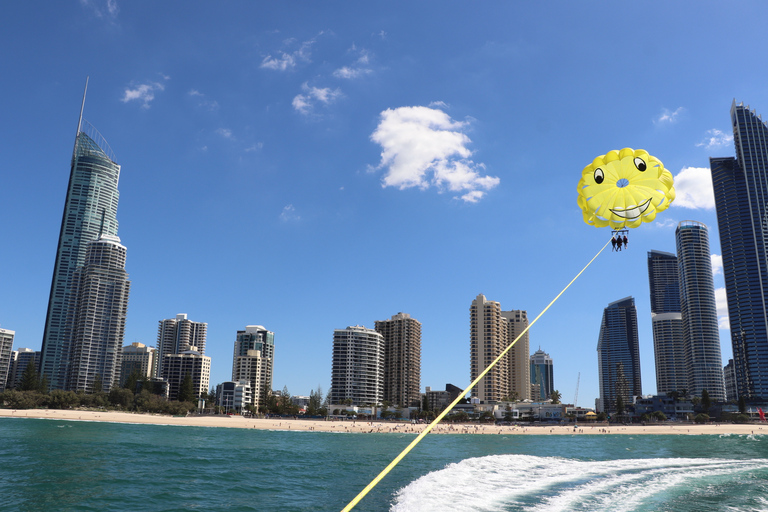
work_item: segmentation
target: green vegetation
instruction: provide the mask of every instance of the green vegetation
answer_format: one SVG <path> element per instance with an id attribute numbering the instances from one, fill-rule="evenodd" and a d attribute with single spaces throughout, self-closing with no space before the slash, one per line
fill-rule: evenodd
<path id="1" fill-rule="evenodd" d="M 127 387 L 114 387 L 107 393 L 103 391 L 100 377 L 95 378 L 90 393 L 57 390 L 47 391 L 48 385 L 46 379 L 38 374 L 32 362 L 25 370 L 17 389 L 7 390 L 0 394 L 0 405 L 14 409 L 48 408 L 55 409 L 92 408 L 180 415 L 195 410 L 194 395 L 187 401 L 169 401 L 154 391 L 160 391 L 152 382 L 146 379 L 142 381 L 141 392 L 137 393 Z M 133 380 L 130 376 L 126 383 L 136 389 L 140 380 L 137 374 Z"/>

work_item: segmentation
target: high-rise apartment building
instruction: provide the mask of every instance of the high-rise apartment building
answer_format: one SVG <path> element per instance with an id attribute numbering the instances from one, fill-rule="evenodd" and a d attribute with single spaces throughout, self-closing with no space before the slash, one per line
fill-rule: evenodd
<path id="1" fill-rule="evenodd" d="M 156 376 L 160 377 L 163 373 L 164 359 L 166 355 L 175 354 L 179 354 L 189 350 L 193 347 L 197 347 L 196 349 L 200 354 L 204 354 L 207 334 L 207 323 L 195 322 L 187 319 L 187 314 L 177 314 L 174 319 L 160 320 L 158 328 Z"/>
<path id="2" fill-rule="evenodd" d="M 12 348 L 15 335 L 15 331 L 0 328 L 0 392 L 4 391 L 8 382 L 9 375 L 12 369 Z"/>
<path id="3" fill-rule="evenodd" d="M 733 359 L 729 359 L 728 364 L 725 365 L 723 369 L 726 398 L 727 401 L 738 401 L 738 394 L 736 384 L 736 376 L 735 367 Z"/>
<path id="4" fill-rule="evenodd" d="M 487 300 L 481 293 L 473 301 L 470 307 L 470 378 L 473 382 L 528 326 L 527 312 L 522 310 L 503 311 L 499 302 Z M 514 397 L 522 400 L 531 398 L 530 369 L 529 361 L 530 353 L 530 339 L 527 331 L 515 344 L 512 348 L 478 383 L 471 391 L 471 396 L 483 403 L 495 402 Z"/>
<path id="5" fill-rule="evenodd" d="M 379 404 L 383 401 L 384 373 L 384 337 L 376 331 L 357 325 L 334 331 L 330 399 L 332 404 L 342 404 L 348 399 L 355 405 Z"/>
<path id="6" fill-rule="evenodd" d="M 11 362 L 11 366 L 8 377 L 6 389 L 15 389 L 20 383 L 25 370 L 31 362 L 37 368 L 39 362 L 41 358 L 41 352 L 26 348 L 21 348 L 12 352 Z"/>
<path id="7" fill-rule="evenodd" d="M 47 377 L 51 389 L 63 389 L 66 385 L 72 337 L 66 328 L 74 313 L 70 310 L 77 302 L 72 296 L 75 274 L 85 261 L 88 243 L 97 240 L 100 235 L 117 236 L 118 226 L 117 218 L 119 166 L 115 161 L 114 154 L 104 138 L 89 124 L 82 119 L 82 105 L 71 163 L 70 175 L 64 208 L 42 343 L 40 372 Z"/>
<path id="8" fill-rule="evenodd" d="M 101 234 L 97 240 L 88 243 L 85 261 L 73 275 L 71 299 L 72 303 L 69 308 L 70 318 L 67 324 L 67 330 L 71 336 L 68 370 L 66 388 L 75 391 L 98 391 L 92 386 L 100 381 L 104 392 L 119 384 L 121 367 L 122 347 L 127 312 L 130 283 L 125 269 L 126 249 L 118 237 Z"/>
<path id="9" fill-rule="evenodd" d="M 155 348 L 146 346 L 145 344 L 134 342 L 122 348 L 122 356 L 120 378 L 120 386 L 124 385 L 129 376 L 133 373 L 136 372 L 140 378 L 153 378 L 155 374 L 156 356 L 156 352 Z"/>
<path id="10" fill-rule="evenodd" d="M 707 226 L 697 221 L 684 221 L 679 223 L 676 232 L 676 242 L 679 266 L 680 292 L 685 358 L 685 366 L 688 384 L 687 389 L 693 396 L 701 396 L 706 389 L 711 399 L 717 401 L 725 400 L 719 332 Z"/>
<path id="11" fill-rule="evenodd" d="M 617 410 L 617 397 L 621 396 L 625 406 L 632 403 L 632 397 L 642 395 L 637 318 L 636 308 L 632 296 L 611 303 L 604 309 L 597 346 L 599 379 L 599 397 L 597 405 L 600 412 L 613 412 Z"/>
<path id="12" fill-rule="evenodd" d="M 656 250 L 648 252 L 648 267 L 650 290 L 652 325 L 654 348 L 657 392 L 661 394 L 689 389 L 683 335 L 683 324 L 680 299 L 680 287 L 678 257 L 673 254 Z"/>
<path id="13" fill-rule="evenodd" d="M 532 396 L 531 399 L 535 401 L 549 399 L 551 394 L 554 389 L 553 378 L 553 360 L 549 355 L 539 348 L 536 352 L 530 356 L 530 383 L 538 389 L 538 396 Z"/>
<path id="14" fill-rule="evenodd" d="M 166 354 L 162 377 L 168 384 L 168 398 L 171 400 L 177 400 L 183 382 L 187 375 L 191 377 L 193 391 L 195 398 L 199 398 L 202 394 L 207 392 L 209 388 L 211 358 L 203 355 L 201 352 L 197 351 L 197 347 L 192 346 L 187 350 L 178 354 Z"/>
<path id="15" fill-rule="evenodd" d="M 748 399 L 768 399 L 768 237 L 768 202 L 765 198 L 768 187 L 768 125 L 751 109 L 733 101 L 730 112 L 734 135 L 736 157 L 710 158 L 711 169 L 720 239 L 729 315 L 731 339 L 734 357 L 738 394 Z"/>
<path id="16" fill-rule="evenodd" d="M 272 389 L 274 357 L 274 333 L 259 325 L 251 325 L 242 330 L 238 329 L 234 346 L 233 357 L 232 382 L 238 382 L 244 380 L 250 382 L 250 392 L 253 397 L 253 402 L 256 407 L 262 406 Z"/>
<path id="17" fill-rule="evenodd" d="M 508 344 L 507 321 L 502 315 L 500 302 L 488 301 L 484 295 L 480 294 L 472 302 L 470 309 L 470 378 L 472 382 L 498 357 Z M 502 400 L 509 395 L 509 358 L 503 358 L 485 375 L 471 391 L 471 396 L 482 403 L 497 402 Z"/>
<path id="18" fill-rule="evenodd" d="M 400 407 L 418 406 L 421 398 L 420 388 L 421 362 L 421 323 L 407 314 L 402 312 L 392 316 L 390 320 L 375 321 L 375 330 L 384 337 L 384 375 L 383 400 Z"/>
<path id="19" fill-rule="evenodd" d="M 530 351 L 529 332 L 526 331 L 508 353 L 509 363 L 509 391 L 508 396 L 512 397 L 516 396 L 520 400 L 531 400 L 530 371 Z M 523 310 L 501 311 L 502 316 L 507 322 L 507 345 L 513 342 L 528 326 L 527 311 Z"/>

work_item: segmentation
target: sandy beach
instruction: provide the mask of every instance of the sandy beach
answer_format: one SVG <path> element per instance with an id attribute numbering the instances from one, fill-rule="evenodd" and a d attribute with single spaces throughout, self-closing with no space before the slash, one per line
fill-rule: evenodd
<path id="1" fill-rule="evenodd" d="M 40 409 L 22 410 L 0 409 L 0 417 L 125 423 L 276 430 L 354 433 L 420 433 L 427 425 L 382 421 L 331 421 L 277 418 L 259 419 L 224 415 L 175 417 L 163 415 L 142 414 L 108 411 L 54 410 Z M 467 424 L 439 424 L 433 429 L 432 434 L 540 435 L 596 435 L 615 434 L 632 435 L 655 434 L 681 435 L 768 434 L 768 425 L 756 424 L 717 424 L 699 425 L 666 424 L 629 425 L 579 424 L 577 428 L 573 426 L 526 425 L 510 426 Z"/>

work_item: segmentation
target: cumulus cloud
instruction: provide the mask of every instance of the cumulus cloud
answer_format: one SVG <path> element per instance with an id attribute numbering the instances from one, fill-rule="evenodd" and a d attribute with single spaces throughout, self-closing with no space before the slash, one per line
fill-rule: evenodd
<path id="1" fill-rule="evenodd" d="M 285 71 L 296 67 L 298 61 L 311 62 L 311 49 L 316 40 L 313 39 L 308 41 L 303 42 L 298 49 L 292 52 L 286 52 L 280 51 L 278 56 L 268 55 L 264 57 L 259 67 L 279 71 Z"/>
<path id="2" fill-rule="evenodd" d="M 434 187 L 441 191 L 465 192 L 458 198 L 466 202 L 476 202 L 484 196 L 485 192 L 497 186 L 500 178 L 484 175 L 485 166 L 470 159 L 472 153 L 467 147 L 471 140 L 462 130 L 466 129 L 468 123 L 454 120 L 443 111 L 421 106 L 386 109 L 380 114 L 381 120 L 370 138 L 382 147 L 381 161 L 375 169 L 387 169 L 381 182 L 384 187 L 392 186 L 401 189 L 416 187 L 423 189 Z"/>
<path id="3" fill-rule="evenodd" d="M 695 145 L 698 147 L 703 147 L 706 149 L 718 148 L 729 144 L 733 142 L 733 136 L 716 129 L 707 130 L 705 138 L 700 142 Z"/>
<path id="4" fill-rule="evenodd" d="M 719 328 L 719 329 L 730 330 L 727 301 L 727 297 L 725 288 L 717 288 L 715 291 L 715 295 Z"/>
<path id="5" fill-rule="evenodd" d="M 715 206 L 714 194 L 710 172 L 709 168 L 684 167 L 674 179 L 674 184 L 676 196 L 672 206 L 694 209 L 699 209 L 712 210 Z"/>
<path id="6" fill-rule="evenodd" d="M 711 254 L 711 262 L 712 266 L 713 276 L 720 274 L 722 274 L 723 264 L 722 255 L 715 254 Z"/>
<path id="7" fill-rule="evenodd" d="M 353 65 L 349 66 L 344 66 L 334 71 L 333 76 L 337 78 L 348 79 L 352 79 L 359 78 L 365 75 L 372 73 L 372 70 L 366 67 L 370 61 L 370 55 L 368 51 L 364 49 L 358 49 L 353 45 L 349 51 L 355 54 L 357 57 Z"/>
<path id="8" fill-rule="evenodd" d="M 132 101 L 137 101 L 141 104 L 142 108 L 148 109 L 150 107 L 150 103 L 154 100 L 156 92 L 164 90 L 165 86 L 159 82 L 150 82 L 128 87 L 124 90 L 124 94 L 120 101 L 126 103 Z M 167 80 L 169 77 L 163 77 Z"/>
<path id="9" fill-rule="evenodd" d="M 321 103 L 327 105 L 332 103 L 342 96 L 342 92 L 338 89 L 322 88 L 313 87 L 305 83 L 302 86 L 303 93 L 295 96 L 292 102 L 294 109 L 303 114 L 308 114 L 312 112 L 316 103 Z"/>
<path id="10" fill-rule="evenodd" d="M 663 109 L 662 113 L 653 121 L 657 124 L 664 123 L 672 124 L 676 122 L 680 114 L 684 111 L 684 107 L 679 107 L 674 111 L 672 112 L 667 109 Z"/>
<path id="11" fill-rule="evenodd" d="M 301 218 L 296 212 L 295 207 L 291 204 L 287 204 L 283 209 L 280 215 L 280 220 L 284 222 L 297 221 Z"/>

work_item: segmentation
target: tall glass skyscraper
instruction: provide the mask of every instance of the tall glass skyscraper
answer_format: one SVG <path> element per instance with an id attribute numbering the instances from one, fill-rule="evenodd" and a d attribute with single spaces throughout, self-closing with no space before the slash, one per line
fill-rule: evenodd
<path id="1" fill-rule="evenodd" d="M 67 323 L 73 313 L 71 309 L 76 302 L 72 295 L 75 272 L 84 265 L 88 243 L 97 240 L 100 235 L 117 236 L 118 224 L 116 217 L 119 196 L 118 187 L 120 168 L 106 140 L 89 123 L 82 121 L 82 106 L 71 163 L 71 168 L 54 268 L 41 351 L 42 355 L 40 371 L 47 378 L 51 389 L 63 389 L 66 385 L 72 337 L 67 331 Z"/>
<path id="2" fill-rule="evenodd" d="M 539 348 L 535 353 L 530 356 L 530 383 L 538 387 L 539 393 L 531 398 L 535 401 L 542 400 L 547 400 L 554 389 L 553 378 L 553 360 L 549 355 Z"/>
<path id="3" fill-rule="evenodd" d="M 722 254 L 738 393 L 748 399 L 768 398 L 768 183 L 768 127 L 754 111 L 734 101 L 731 108 L 731 121 L 733 126 L 736 157 L 716 158 L 710 160 Z"/>
<path id="4" fill-rule="evenodd" d="M 688 384 L 687 388 L 692 395 L 700 396 L 705 388 L 712 400 L 725 401 L 719 332 L 707 225 L 694 221 L 684 221 L 679 223 L 676 232 L 676 244 L 678 256 L 680 287 L 680 308 L 682 313 L 683 341 L 685 352 L 685 367 Z"/>
<path id="5" fill-rule="evenodd" d="M 642 395 L 637 317 L 635 303 L 631 296 L 609 304 L 604 310 L 598 341 L 599 399 L 598 407 L 601 412 L 613 412 L 617 410 L 617 397 L 621 396 L 625 405 L 632 404 L 632 397 Z"/>
<path id="6" fill-rule="evenodd" d="M 666 393 L 689 389 L 686 370 L 679 280 L 678 258 L 674 254 L 653 250 L 648 253 L 648 266 L 656 378 L 657 393 Z"/>

